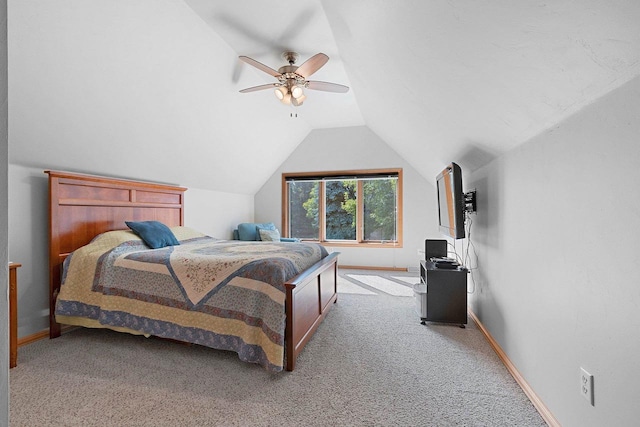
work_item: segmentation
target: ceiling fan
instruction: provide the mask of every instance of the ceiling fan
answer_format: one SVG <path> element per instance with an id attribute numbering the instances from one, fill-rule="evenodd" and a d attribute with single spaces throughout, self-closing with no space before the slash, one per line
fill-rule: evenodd
<path id="1" fill-rule="evenodd" d="M 282 57 L 290 64 L 280 67 L 277 71 L 247 56 L 239 56 L 240 60 L 255 67 L 264 72 L 271 75 L 276 78 L 279 82 L 247 88 L 239 91 L 245 93 L 269 89 L 274 89 L 275 96 L 286 105 L 300 106 L 307 97 L 304 93 L 304 89 L 308 89 L 331 92 L 344 93 L 348 92 L 349 87 L 339 84 L 320 81 L 311 81 L 306 79 L 323 67 L 330 58 L 324 53 L 319 53 L 313 56 L 299 66 L 294 65 L 299 56 L 296 52 L 283 52 Z"/>

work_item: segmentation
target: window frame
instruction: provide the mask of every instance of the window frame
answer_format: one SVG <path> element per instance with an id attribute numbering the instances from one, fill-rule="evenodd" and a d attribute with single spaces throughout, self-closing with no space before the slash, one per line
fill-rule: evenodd
<path id="1" fill-rule="evenodd" d="M 386 168 L 384 169 L 350 170 L 340 171 L 308 172 L 302 172 L 282 173 L 282 228 L 284 237 L 289 237 L 289 195 L 287 182 L 293 179 L 316 179 L 321 181 L 318 193 L 319 200 L 318 213 L 320 218 L 319 231 L 319 240 L 304 239 L 304 241 L 316 242 L 326 246 L 339 247 L 362 247 L 385 248 L 401 248 L 403 244 L 403 168 Z M 363 178 L 372 177 L 379 177 L 385 175 L 397 175 L 396 218 L 396 241 L 364 241 L 364 205 Z M 326 240 L 325 205 L 325 181 L 342 177 L 349 178 L 358 177 L 356 223 L 356 240 L 352 241 L 332 240 Z"/>

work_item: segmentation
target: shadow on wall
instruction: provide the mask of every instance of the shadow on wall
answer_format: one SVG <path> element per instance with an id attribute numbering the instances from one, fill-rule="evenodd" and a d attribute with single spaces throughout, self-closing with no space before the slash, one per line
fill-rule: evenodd
<path id="1" fill-rule="evenodd" d="M 472 147 L 469 151 L 462 156 L 460 162 L 466 164 L 462 171 L 466 174 L 463 179 L 465 191 L 476 190 L 477 212 L 471 216 L 472 222 L 470 237 L 477 255 L 476 262 L 476 267 L 472 273 L 474 292 L 470 296 L 471 308 L 479 319 L 486 325 L 487 319 L 491 319 L 492 329 L 493 337 L 503 337 L 507 328 L 501 308 L 496 302 L 491 282 L 491 277 L 483 267 L 492 262 L 491 258 L 501 253 L 503 239 L 501 214 L 504 207 L 505 184 L 504 179 L 504 165 L 500 158 L 478 147 Z"/>
<path id="2" fill-rule="evenodd" d="M 17 261 L 21 262 L 23 267 L 19 273 L 19 306 L 24 308 L 18 310 L 20 331 L 39 331 L 48 325 L 48 310 L 49 256 L 48 249 L 49 245 L 48 234 L 48 180 L 44 173 L 40 176 L 32 175 L 24 177 L 24 182 L 30 190 L 29 212 L 13 212 L 17 215 L 32 219 L 28 222 L 19 221 L 9 226 L 30 226 L 31 230 L 16 230 L 10 234 L 16 238 L 23 236 L 29 239 L 29 243 L 23 242 L 15 245 Z"/>
<path id="3" fill-rule="evenodd" d="M 500 222 L 501 210 L 503 206 L 504 184 L 502 178 L 503 174 L 502 169 L 502 165 L 500 161 L 495 161 L 473 173 L 466 180 L 465 190 L 476 189 L 476 196 L 477 210 L 473 220 L 472 237 L 474 242 L 483 246 L 497 250 L 500 249 L 502 239 L 500 227 Z"/>
<path id="4" fill-rule="evenodd" d="M 500 245 L 499 220 L 499 215 L 501 204 L 501 196 L 503 189 L 501 165 L 496 153 L 485 148 L 478 144 L 468 143 L 465 149 L 456 159 L 464 174 L 463 183 L 463 191 L 476 190 L 477 213 L 473 217 L 473 227 L 471 231 L 474 242 L 497 249 Z"/>
<path id="5" fill-rule="evenodd" d="M 489 164 L 498 157 L 497 153 L 484 148 L 479 145 L 472 143 L 468 143 L 464 150 L 456 157 L 456 161 L 467 174 L 471 173 Z"/>

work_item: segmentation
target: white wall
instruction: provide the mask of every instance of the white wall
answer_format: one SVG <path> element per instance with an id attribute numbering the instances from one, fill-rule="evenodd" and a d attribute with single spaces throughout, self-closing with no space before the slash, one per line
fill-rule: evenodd
<path id="1" fill-rule="evenodd" d="M 233 230 L 240 222 L 253 222 L 254 200 L 253 195 L 244 195 L 191 188 L 185 194 L 185 224 L 210 236 L 225 239 L 231 239 Z"/>
<path id="2" fill-rule="evenodd" d="M 22 264 L 19 273 L 18 300 L 18 336 L 23 337 L 47 329 L 49 311 L 48 290 L 48 177 L 40 168 L 32 168 L 16 165 L 9 165 L 9 259 Z M 253 220 L 253 196 L 241 195 L 191 188 L 185 192 L 185 225 L 215 237 L 230 238 L 232 229 L 237 223 Z"/>
<path id="3" fill-rule="evenodd" d="M 249 115 L 264 110 L 258 101 L 246 106 L 230 80 L 238 55 L 182 1 L 124 0 L 89 2 L 79 0 L 57 1 L 35 0 L 27 2 L 16 0 L 9 2 L 8 50 L 9 86 L 9 172 L 9 258 L 21 263 L 18 297 L 19 336 L 23 337 L 46 329 L 48 325 L 47 177 L 42 170 L 55 169 L 109 176 L 179 184 L 190 188 L 185 195 L 185 224 L 216 237 L 229 237 L 236 223 L 253 220 L 253 175 L 240 173 L 232 156 L 246 158 L 242 149 L 255 141 L 263 127 L 232 126 L 230 118 L 241 120 L 240 111 Z M 291 126 L 291 134 L 301 137 L 307 133 L 305 124 Z M 257 162 L 266 153 L 275 151 L 265 144 L 251 160 Z M 268 127 L 276 127 L 268 113 L 262 118 Z M 215 95 L 232 97 L 232 102 L 221 102 Z"/>
<path id="4" fill-rule="evenodd" d="M 238 89 L 258 84 L 261 72 L 247 65 L 238 76 L 239 55 L 182 0 L 119 0 L 97 1 L 75 0 L 11 0 L 9 4 L 9 53 L 10 163 L 46 169 L 53 164 L 60 169 L 103 175 L 182 184 L 189 187 L 253 194 L 309 131 L 306 121 L 291 121 L 287 109 L 274 102 L 274 96 L 239 94 Z M 286 136 L 280 131 L 284 125 L 287 129 Z"/>
<path id="5" fill-rule="evenodd" d="M 636 78 L 563 122 L 476 172 L 466 181 L 477 188 L 478 208 L 472 235 L 478 254 L 477 289 L 471 300 L 471 306 L 528 382 L 563 426 L 637 425 L 640 414 L 636 384 L 640 383 L 640 348 L 638 307 L 640 303 L 639 237 L 640 233 L 640 198 L 636 192 L 640 179 L 640 78 Z M 578 391 L 580 366 L 595 376 L 595 406 L 591 407 Z"/>
<path id="6" fill-rule="evenodd" d="M 429 238 L 442 238 L 437 229 L 437 214 L 435 206 L 436 197 L 434 184 L 425 180 L 420 174 L 367 127 L 352 127 L 320 130 L 314 130 L 308 136 L 269 179 L 255 196 L 255 217 L 257 222 L 273 222 L 282 226 L 281 204 L 282 200 L 281 177 L 283 172 L 297 172 L 392 168 L 403 168 L 403 248 L 352 248 L 334 247 L 329 249 L 341 252 L 339 264 L 355 266 L 392 267 L 417 269 L 419 257 L 417 251 L 424 248 L 424 239 Z"/>

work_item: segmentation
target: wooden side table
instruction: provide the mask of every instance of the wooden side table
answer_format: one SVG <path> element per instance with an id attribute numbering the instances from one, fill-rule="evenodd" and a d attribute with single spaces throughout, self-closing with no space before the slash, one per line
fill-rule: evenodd
<path id="1" fill-rule="evenodd" d="M 10 326 L 9 330 L 10 338 L 10 368 L 17 366 L 17 268 L 22 266 L 18 263 L 9 263 L 9 283 L 10 287 L 9 292 L 10 315 L 9 320 Z"/>

